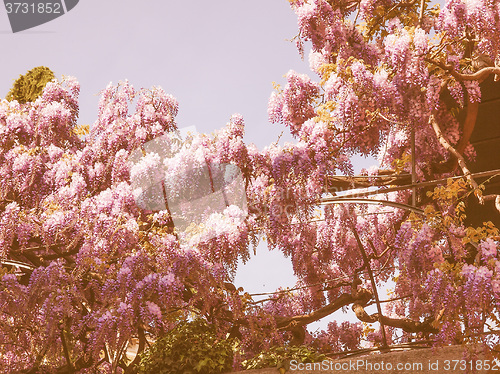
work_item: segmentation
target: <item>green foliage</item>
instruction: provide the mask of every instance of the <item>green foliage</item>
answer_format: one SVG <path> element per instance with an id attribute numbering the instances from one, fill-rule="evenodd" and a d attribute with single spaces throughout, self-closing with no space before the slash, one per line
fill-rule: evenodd
<path id="1" fill-rule="evenodd" d="M 319 353 L 307 346 L 297 346 L 287 347 L 275 346 L 266 351 L 264 351 L 252 358 L 243 362 L 242 365 L 246 370 L 253 369 L 258 369 L 272 367 L 286 367 L 286 364 L 293 360 L 302 363 L 309 363 L 320 362 L 328 358 L 324 354 Z"/>
<path id="2" fill-rule="evenodd" d="M 41 95 L 46 84 L 55 78 L 54 73 L 49 68 L 42 66 L 33 68 L 24 75 L 22 75 L 15 81 L 13 86 L 5 98 L 9 101 L 17 100 L 20 103 L 33 102 Z"/>
<path id="3" fill-rule="evenodd" d="M 215 329 L 201 319 L 191 322 L 186 323 L 173 330 L 167 335 L 154 343 L 149 350 L 145 351 L 142 355 L 138 373 L 143 374 L 192 374 L 196 373 L 207 374 L 213 374 L 227 372 L 232 369 L 233 357 L 233 351 L 231 341 L 217 339 Z"/>

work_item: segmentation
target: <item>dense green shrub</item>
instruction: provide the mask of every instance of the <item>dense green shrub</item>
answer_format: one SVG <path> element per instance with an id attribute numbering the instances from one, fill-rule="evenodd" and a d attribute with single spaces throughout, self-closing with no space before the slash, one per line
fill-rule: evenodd
<path id="1" fill-rule="evenodd" d="M 42 66 L 33 68 L 24 75 L 21 75 L 14 83 L 6 98 L 9 101 L 17 100 L 20 103 L 33 102 L 41 95 L 46 84 L 56 77 L 54 74 L 49 68 Z"/>
<path id="2" fill-rule="evenodd" d="M 286 368 L 289 362 L 293 360 L 302 363 L 309 363 L 320 362 L 326 359 L 327 357 L 306 346 L 298 346 L 286 347 L 276 346 L 278 347 L 273 347 L 266 351 L 264 351 L 252 358 L 243 362 L 242 365 L 246 370 L 274 367 L 280 368 L 281 367 Z"/>
<path id="3" fill-rule="evenodd" d="M 203 320 L 199 319 L 192 322 L 186 323 L 173 330 L 167 335 L 154 343 L 151 348 L 143 353 L 140 361 L 138 373 L 143 374 L 215 374 L 231 371 L 233 360 L 233 351 L 231 341 L 217 339 L 215 329 Z"/>

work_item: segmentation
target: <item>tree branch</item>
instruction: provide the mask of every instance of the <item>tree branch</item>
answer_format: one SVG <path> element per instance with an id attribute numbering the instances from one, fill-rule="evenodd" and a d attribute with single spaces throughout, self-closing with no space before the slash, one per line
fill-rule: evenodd
<path id="1" fill-rule="evenodd" d="M 370 265 L 370 260 L 368 257 L 363 244 L 355 227 L 353 223 L 351 229 L 354 235 L 362 255 L 364 264 L 369 276 L 372 287 L 375 300 L 378 312 L 378 320 L 380 324 L 381 329 L 383 338 L 383 345 L 387 347 L 387 339 L 385 331 L 385 328 L 382 317 L 383 317 L 379 298 L 376 283 Z"/>
<path id="2" fill-rule="evenodd" d="M 60 335 L 63 348 L 64 355 L 67 363 L 67 369 L 69 373 L 73 373 L 74 372 L 74 368 L 70 355 L 66 339 L 64 332 L 64 328 L 61 328 Z"/>
<path id="3" fill-rule="evenodd" d="M 445 138 L 433 114 L 430 115 L 429 121 L 436 134 L 437 137 L 441 145 L 453 155 L 457 158 L 460 167 L 464 175 L 467 179 L 469 183 L 474 190 L 479 190 L 479 186 L 471 176 L 471 173 L 467 166 L 463 157 Z M 484 200 L 482 196 L 478 196 L 479 202 L 484 205 Z"/>
<path id="4" fill-rule="evenodd" d="M 422 26 L 424 14 L 425 2 L 425 0 L 421 0 L 420 7 L 419 17 L 418 21 L 418 25 L 421 29 Z"/>
<path id="5" fill-rule="evenodd" d="M 399 186 L 411 183 L 411 175 L 405 173 L 401 174 L 397 174 L 393 173 L 388 175 L 364 176 L 349 176 L 335 175 L 327 176 L 327 186 L 325 186 L 324 191 L 334 194 L 336 192 L 359 188 L 363 188 L 377 186 L 381 186 L 394 185 Z"/>
<path id="6" fill-rule="evenodd" d="M 290 317 L 276 317 L 277 326 L 279 330 L 287 330 L 296 326 L 304 326 L 310 323 L 314 322 L 335 312 L 343 307 L 347 306 L 355 301 L 355 298 L 350 294 L 341 294 L 334 302 L 327 305 L 308 314 L 298 316 Z"/>
<path id="7" fill-rule="evenodd" d="M 377 313 L 370 315 L 365 311 L 364 306 L 359 303 L 355 303 L 352 308 L 355 313 L 357 318 L 361 321 L 367 323 L 372 323 L 381 321 L 384 325 L 393 327 L 400 328 L 406 332 L 413 333 L 421 332 L 426 333 L 437 333 L 440 331 L 431 325 L 436 320 L 426 320 L 423 322 L 415 321 L 408 318 L 392 318 L 381 315 Z"/>
<path id="8" fill-rule="evenodd" d="M 464 126 L 463 133 L 459 141 L 456 146 L 456 150 L 460 155 L 464 152 L 467 145 L 474 130 L 478 114 L 479 106 L 479 102 L 472 102 L 469 100 L 466 111 L 466 117 L 464 122 Z M 457 165 L 457 158 L 453 157 L 447 161 L 441 163 L 436 166 L 436 171 L 443 173 L 453 171 Z"/>
<path id="9" fill-rule="evenodd" d="M 493 66 L 483 68 L 474 73 L 470 74 L 465 74 L 459 73 L 455 71 L 453 65 L 449 64 L 446 64 L 442 62 L 426 58 L 425 61 L 437 66 L 446 71 L 453 77 L 458 81 L 482 81 L 492 74 L 499 75 L 500 73 L 500 67 Z"/>
<path id="10" fill-rule="evenodd" d="M 500 214 L 500 195 L 498 194 L 492 194 L 484 196 L 483 197 L 484 201 L 489 201 L 494 200 L 495 207 L 498 211 Z"/>

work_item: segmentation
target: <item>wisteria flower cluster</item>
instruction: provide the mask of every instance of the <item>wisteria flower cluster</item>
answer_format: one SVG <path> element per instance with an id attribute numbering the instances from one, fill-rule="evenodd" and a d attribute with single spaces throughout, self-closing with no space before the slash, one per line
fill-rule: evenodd
<path id="1" fill-rule="evenodd" d="M 241 115 L 233 115 L 224 128 L 212 135 L 192 134 L 181 144 L 165 134 L 176 134 L 177 100 L 159 87 L 136 90 L 128 81 L 106 87 L 101 93 L 97 119 L 88 131 L 78 123 L 79 84 L 73 77 L 50 82 L 34 102 L 0 101 L 0 372 L 135 373 L 142 351 L 184 321 L 201 317 L 215 328 L 218 339 L 238 339 L 235 365 L 274 344 L 308 344 L 319 349 L 339 351 L 418 340 L 438 344 L 491 342 L 500 306 L 500 234 L 492 221 L 477 227 L 466 227 L 463 201 L 472 194 L 488 205 L 500 201 L 497 195 L 484 196 L 467 167 L 473 152 L 469 142 L 476 120 L 475 110 L 481 101 L 481 83 L 499 73 L 499 30 L 500 8 L 490 0 L 449 0 L 441 9 L 427 1 L 331 0 L 290 0 L 298 19 L 300 52 L 311 41 L 310 61 L 312 76 L 289 71 L 284 85 L 271 94 L 268 111 L 271 122 L 286 124 L 295 142 L 260 149 L 243 141 L 245 124 Z M 263 300 L 232 284 L 239 262 L 248 260 L 262 236 L 271 250 L 279 250 L 290 259 L 298 281 L 294 289 L 279 289 Z M 305 330 L 309 324 L 348 307 L 360 323 L 331 323 L 327 330 L 312 336 Z M 351 155 L 375 155 L 380 163 L 352 179 Z M 368 205 L 358 199 L 375 192 L 365 188 L 342 204 L 338 197 L 352 187 L 367 187 L 371 184 L 380 187 Z M 423 188 L 382 187 L 402 179 Z M 379 291 L 389 282 L 394 288 L 385 301 Z M 165 143 L 153 152 L 148 145 L 160 139 Z M 205 197 L 214 195 L 224 203 L 220 206 Z M 436 188 L 432 183 L 449 179 Z M 208 181 L 193 188 L 194 181 Z M 457 111 L 467 118 L 461 123 Z M 457 182 L 460 173 L 467 178 Z"/>

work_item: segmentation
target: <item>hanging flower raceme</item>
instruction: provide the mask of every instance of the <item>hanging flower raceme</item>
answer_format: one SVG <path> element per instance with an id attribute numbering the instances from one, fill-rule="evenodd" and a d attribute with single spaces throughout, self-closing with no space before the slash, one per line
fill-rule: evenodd
<path id="1" fill-rule="evenodd" d="M 273 92 L 269 101 L 268 111 L 270 121 L 276 123 L 282 123 L 290 127 L 290 130 L 293 135 L 297 135 L 303 123 L 309 119 L 315 116 L 315 112 L 313 103 L 315 98 L 319 93 L 319 85 L 311 81 L 306 75 L 298 74 L 293 71 L 289 71 L 286 76 L 287 84 L 280 93 Z"/>

